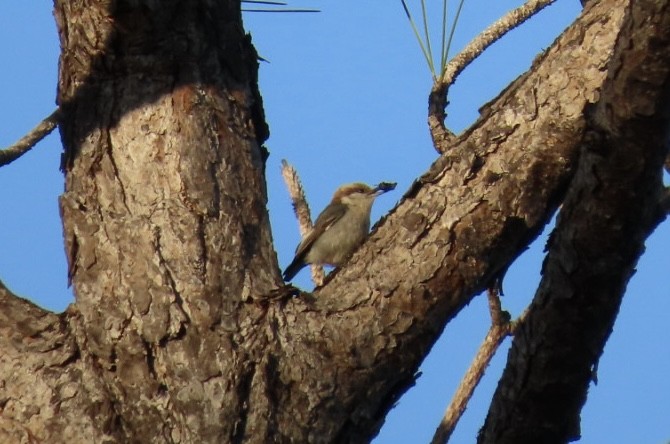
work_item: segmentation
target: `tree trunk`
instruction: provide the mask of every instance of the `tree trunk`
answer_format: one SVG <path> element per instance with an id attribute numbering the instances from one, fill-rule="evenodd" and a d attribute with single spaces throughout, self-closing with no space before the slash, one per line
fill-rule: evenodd
<path id="1" fill-rule="evenodd" d="M 579 414 L 591 381 L 597 381 L 597 363 L 614 324 L 627 283 L 643 250 L 646 237 L 666 217 L 662 207 L 662 165 L 668 153 L 668 100 L 670 96 L 670 5 L 661 1 L 634 1 L 628 6 L 608 72 L 608 77 L 600 92 L 599 100 L 586 110 L 587 126 L 581 158 L 549 245 L 549 253 L 543 267 L 543 277 L 526 321 L 514 339 L 505 371 L 497 389 L 485 424 L 479 435 L 479 443 L 562 443 L 580 438 Z"/>
<path id="2" fill-rule="evenodd" d="M 98 2 L 55 0 L 61 46 L 59 102 L 65 114 L 60 126 L 65 152 L 63 159 L 66 185 L 61 203 L 70 277 L 77 301 L 61 316 L 46 312 L 0 289 L 0 442 L 367 442 L 377 433 L 389 408 L 412 383 L 419 364 L 450 319 L 481 290 L 498 278 L 542 229 L 563 198 L 577 170 L 565 208 L 602 209 L 608 217 L 627 217 L 625 228 L 599 223 L 596 231 L 583 220 L 564 216 L 552 249 L 579 238 L 578 251 L 615 259 L 618 283 L 607 288 L 610 298 L 593 297 L 591 311 L 605 304 L 609 329 L 642 241 L 660 219 L 656 204 L 664 147 L 661 143 L 635 144 L 637 132 L 668 123 L 666 115 L 658 112 L 658 97 L 668 89 L 667 65 L 657 66 L 646 108 L 624 95 L 605 95 L 640 83 L 637 74 L 610 64 L 619 29 L 641 28 L 635 38 L 650 53 L 667 51 L 668 7 L 663 1 L 640 3 L 659 7 L 660 25 L 641 26 L 626 0 L 591 2 L 584 14 L 532 67 L 483 110 L 482 118 L 412 186 L 401 202 L 347 265 L 311 296 L 282 285 L 267 216 L 264 170 L 266 129 L 257 82 L 256 54 L 241 26 L 239 3 L 233 0 L 181 2 L 175 0 Z M 606 337 L 600 325 L 589 331 L 589 356 L 578 361 L 588 369 L 600 353 Z M 576 417 L 587 392 L 583 377 L 575 390 L 579 402 L 562 403 L 551 414 Z M 554 314 L 537 311 L 527 327 L 530 339 L 546 334 L 556 341 L 558 330 L 538 331 L 531 326 Z M 626 130 L 607 132 L 608 104 L 624 111 L 614 122 Z M 641 54 L 619 42 L 616 61 Z M 616 203 L 619 181 L 632 190 L 625 204 Z M 613 164 L 602 161 L 602 135 L 607 135 Z M 579 161 L 584 138 L 595 130 L 598 136 Z M 570 296 L 602 281 L 576 281 Z M 575 435 L 551 427 L 552 443 Z M 527 417 L 515 413 L 503 427 L 511 430 Z M 546 418 L 534 417 L 523 425 L 535 431 Z M 593 185 L 592 168 L 603 169 L 600 187 Z M 598 236 L 609 231 L 615 244 L 602 245 Z M 607 261 L 579 265 L 591 273 Z M 560 300 L 563 288 L 545 284 Z M 545 267 L 547 280 L 553 271 L 551 256 Z M 502 415 L 492 409 L 487 426 Z M 596 199 L 584 208 L 577 197 Z M 596 111 L 583 113 L 600 96 Z M 620 241 L 632 232 L 635 244 Z M 635 159 L 633 169 L 617 167 Z"/>

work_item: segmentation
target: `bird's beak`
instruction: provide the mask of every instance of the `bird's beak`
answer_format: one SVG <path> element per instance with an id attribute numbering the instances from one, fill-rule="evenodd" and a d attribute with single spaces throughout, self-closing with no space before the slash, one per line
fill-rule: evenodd
<path id="1" fill-rule="evenodd" d="M 377 186 L 373 188 L 373 193 L 376 195 L 380 195 L 384 193 L 392 190 L 396 188 L 397 183 L 393 182 L 382 182 L 377 185 Z"/>

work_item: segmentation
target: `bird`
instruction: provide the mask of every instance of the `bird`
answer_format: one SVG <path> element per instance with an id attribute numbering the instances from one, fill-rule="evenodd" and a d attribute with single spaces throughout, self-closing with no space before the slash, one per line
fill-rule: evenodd
<path id="1" fill-rule="evenodd" d="M 340 186 L 334 194 L 331 201 L 316 219 L 313 229 L 297 246 L 294 259 L 283 272 L 283 277 L 286 282 L 291 281 L 298 272 L 308 264 L 341 266 L 363 242 L 369 233 L 371 209 L 376 197 L 395 188 L 396 183 L 382 182 L 373 188 L 364 183 L 356 182 Z"/>

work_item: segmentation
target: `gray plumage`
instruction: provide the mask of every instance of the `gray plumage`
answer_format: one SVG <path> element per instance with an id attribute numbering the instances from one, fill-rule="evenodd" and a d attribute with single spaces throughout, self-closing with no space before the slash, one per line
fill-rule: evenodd
<path id="1" fill-rule="evenodd" d="M 372 206 L 376 197 L 385 192 L 395 188 L 395 184 L 382 183 L 373 188 L 363 183 L 352 183 L 340 187 L 335 193 L 330 203 L 317 218 L 312 231 L 301 241 L 296 250 L 295 257 L 283 274 L 284 280 L 289 281 L 303 268 L 308 264 L 341 266 L 349 257 L 364 241 L 368 234 L 370 226 L 370 215 Z"/>

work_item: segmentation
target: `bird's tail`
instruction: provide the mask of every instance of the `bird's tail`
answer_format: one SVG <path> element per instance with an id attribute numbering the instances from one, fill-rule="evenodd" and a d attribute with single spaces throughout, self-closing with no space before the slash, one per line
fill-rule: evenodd
<path id="1" fill-rule="evenodd" d="M 301 257 L 296 257 L 286 269 L 283 273 L 283 277 L 286 282 L 291 281 L 296 274 L 303 268 L 307 265 L 303 262 Z"/>

